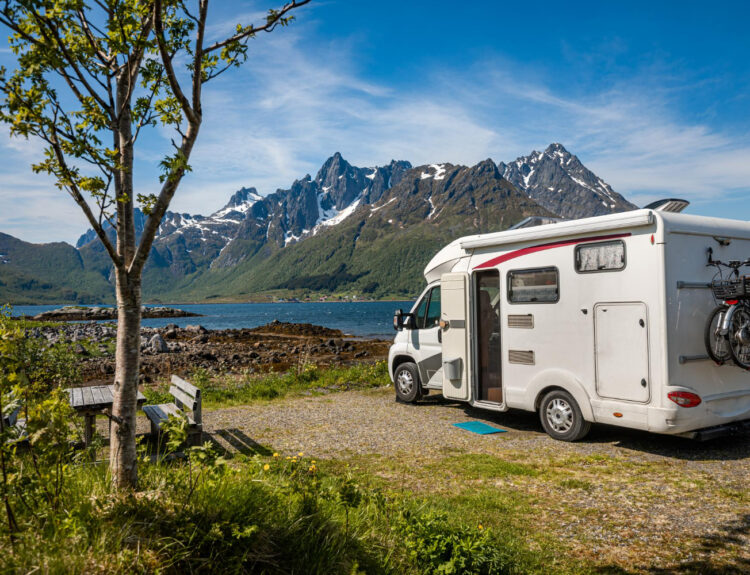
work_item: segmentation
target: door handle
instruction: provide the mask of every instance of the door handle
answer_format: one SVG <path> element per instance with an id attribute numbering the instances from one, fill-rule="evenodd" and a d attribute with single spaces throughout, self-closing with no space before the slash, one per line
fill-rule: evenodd
<path id="1" fill-rule="evenodd" d="M 438 342 L 441 343 L 442 343 L 442 331 L 440 330 L 439 329 L 437 334 L 438 336 Z"/>

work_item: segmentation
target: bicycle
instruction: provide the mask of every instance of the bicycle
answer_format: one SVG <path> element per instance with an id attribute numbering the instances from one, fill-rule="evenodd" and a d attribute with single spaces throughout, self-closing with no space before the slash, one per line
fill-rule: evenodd
<path id="1" fill-rule="evenodd" d="M 711 281 L 711 288 L 715 299 L 720 302 L 708 316 L 704 334 L 704 341 L 708 356 L 720 366 L 731 358 L 736 365 L 744 369 L 750 370 L 750 276 L 740 276 L 739 269 L 744 266 L 750 266 L 750 258 L 744 261 L 732 260 L 725 262 L 712 259 L 712 249 L 708 248 L 708 266 L 717 267 L 719 278 Z M 722 268 L 731 270 L 728 279 L 723 279 Z"/>

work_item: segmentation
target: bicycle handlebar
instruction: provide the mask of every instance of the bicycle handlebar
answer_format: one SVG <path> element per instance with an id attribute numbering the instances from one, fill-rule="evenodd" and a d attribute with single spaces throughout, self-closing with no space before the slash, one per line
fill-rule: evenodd
<path id="1" fill-rule="evenodd" d="M 731 260 L 727 262 L 723 262 L 719 260 L 715 260 L 712 258 L 713 250 L 709 246 L 708 251 L 708 259 L 707 266 L 714 266 L 718 268 L 722 266 L 732 270 L 737 271 L 741 267 L 746 266 L 750 266 L 750 258 L 743 261 L 737 260 Z"/>

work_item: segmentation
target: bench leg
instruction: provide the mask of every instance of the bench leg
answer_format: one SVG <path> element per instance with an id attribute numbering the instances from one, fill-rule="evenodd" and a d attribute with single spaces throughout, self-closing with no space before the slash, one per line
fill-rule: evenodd
<path id="1" fill-rule="evenodd" d="M 95 415 L 91 414 L 84 414 L 84 445 L 88 448 L 91 444 L 93 439 L 95 420 Z"/>

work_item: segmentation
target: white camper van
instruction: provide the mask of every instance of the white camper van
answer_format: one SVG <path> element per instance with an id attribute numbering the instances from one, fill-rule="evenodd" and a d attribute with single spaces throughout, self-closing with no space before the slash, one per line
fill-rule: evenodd
<path id="1" fill-rule="evenodd" d="M 704 439 L 750 427 L 750 373 L 731 364 L 718 365 L 707 357 L 704 345 L 705 322 L 715 306 L 710 285 L 717 269 L 706 265 L 708 248 L 722 261 L 750 258 L 750 222 L 677 214 L 684 205 L 669 200 L 660 207 L 460 238 L 446 246 L 429 262 L 424 273 L 428 285 L 409 313 L 397 312 L 393 324 L 399 330 L 389 353 L 390 374 L 399 400 L 416 402 L 426 390 L 440 390 L 445 397 L 497 412 L 513 408 L 538 412 L 545 431 L 556 439 L 572 441 L 582 438 L 593 423 L 604 423 L 656 432 Z"/>

